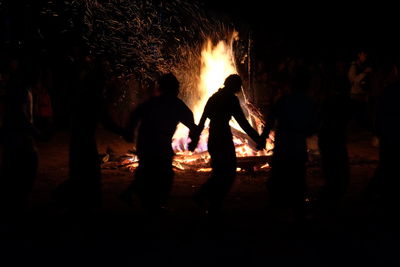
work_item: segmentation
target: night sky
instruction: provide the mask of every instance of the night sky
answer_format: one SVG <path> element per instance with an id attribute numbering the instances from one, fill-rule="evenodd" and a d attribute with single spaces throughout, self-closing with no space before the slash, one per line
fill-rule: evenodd
<path id="1" fill-rule="evenodd" d="M 288 1 L 265 1 L 249 0 L 238 2 L 223 0 L 218 1 L 203 0 L 204 7 L 223 17 L 228 17 L 237 25 L 243 25 L 251 30 L 255 43 L 255 49 L 261 53 L 276 53 L 276 50 L 281 50 L 281 53 L 296 53 L 305 56 L 322 56 L 340 54 L 347 56 L 354 53 L 361 48 L 367 48 L 377 53 L 385 53 L 389 55 L 398 54 L 398 10 L 393 2 L 385 3 L 381 1 L 371 3 L 363 2 L 359 3 L 334 1 L 321 1 L 317 3 L 307 3 L 303 1 L 296 3 L 292 3 Z M 20 0 L 10 1 L 0 1 L 1 29 L 1 40 L 3 44 L 6 39 L 22 39 L 28 42 L 35 40 L 32 45 L 51 47 L 57 36 L 57 32 L 62 25 L 57 25 L 59 19 L 45 20 L 40 15 L 40 9 L 45 1 Z M 47 39 L 39 41 L 37 28 L 41 28 L 41 34 L 45 35 Z"/>
<path id="2" fill-rule="evenodd" d="M 354 3 L 350 1 L 320 1 L 316 3 L 308 3 L 301 1 L 294 3 L 287 1 L 265 1 L 247 0 L 237 4 L 231 1 L 225 0 L 221 1 L 206 1 L 206 5 L 222 13 L 230 14 L 237 21 L 249 24 L 257 40 L 267 47 L 275 42 L 297 48 L 307 54 L 310 51 L 333 54 L 342 52 L 350 53 L 364 47 L 379 53 L 385 51 L 389 53 L 398 53 L 399 13 L 393 2 L 387 3 L 380 1 Z"/>

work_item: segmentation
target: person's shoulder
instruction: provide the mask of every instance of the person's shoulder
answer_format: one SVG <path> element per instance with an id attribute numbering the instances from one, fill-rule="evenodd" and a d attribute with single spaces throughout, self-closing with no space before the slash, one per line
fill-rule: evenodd
<path id="1" fill-rule="evenodd" d="M 210 96 L 210 98 L 215 98 L 220 96 L 223 95 L 224 92 L 221 88 L 219 89 Z"/>
<path id="2" fill-rule="evenodd" d="M 175 104 L 175 105 L 179 107 L 184 109 L 188 108 L 188 107 L 184 101 L 178 97 L 177 97 L 173 100 Z"/>
<path id="3" fill-rule="evenodd" d="M 182 108 L 187 107 L 187 106 L 183 100 L 176 96 L 160 96 L 158 100 L 155 101 L 160 104 L 164 104 L 162 105 L 167 106 L 170 108 Z"/>
<path id="4" fill-rule="evenodd" d="M 216 100 L 221 98 L 222 97 L 221 92 L 219 89 L 218 91 L 214 93 L 208 98 L 207 103 L 215 102 Z"/>
<path id="5" fill-rule="evenodd" d="M 174 97 L 171 101 L 173 101 L 180 104 L 185 104 L 185 103 L 182 99 L 178 97 Z"/>

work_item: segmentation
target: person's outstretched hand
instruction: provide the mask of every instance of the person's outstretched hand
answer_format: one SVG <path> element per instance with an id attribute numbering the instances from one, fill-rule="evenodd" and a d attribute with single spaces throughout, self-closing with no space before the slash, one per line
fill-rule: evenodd
<path id="1" fill-rule="evenodd" d="M 191 141 L 188 146 L 188 150 L 192 152 L 195 150 L 198 144 L 201 132 L 200 133 L 200 129 L 196 128 L 197 129 L 192 129 L 189 134 L 189 137 Z"/>
<path id="2" fill-rule="evenodd" d="M 188 150 L 192 152 L 196 149 L 197 145 L 198 144 L 194 144 L 193 140 L 190 144 L 189 142 L 188 149 Z"/>
<path id="3" fill-rule="evenodd" d="M 188 150 L 192 152 L 196 149 L 199 139 L 198 135 L 197 137 L 191 137 L 191 141 L 188 145 Z"/>

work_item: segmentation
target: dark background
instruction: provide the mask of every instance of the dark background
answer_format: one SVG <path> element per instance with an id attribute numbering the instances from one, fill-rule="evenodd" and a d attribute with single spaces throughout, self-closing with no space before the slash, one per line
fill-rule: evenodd
<path id="1" fill-rule="evenodd" d="M 362 203 L 361 194 L 376 169 L 378 158 L 377 148 L 371 145 L 371 133 L 353 133 L 349 138 L 349 153 L 352 177 L 347 198 L 337 211 L 328 212 L 308 225 L 298 228 L 287 222 L 275 222 L 264 206 L 266 173 L 259 173 L 257 177 L 246 174 L 238 175 L 237 184 L 226 202 L 228 216 L 223 223 L 224 228 L 216 235 L 208 230 L 203 214 L 193 206 L 191 199 L 194 191 L 208 178 L 208 174 L 195 174 L 177 171 L 174 190 L 170 204 L 173 213 L 163 221 L 149 225 L 141 218 L 138 207 L 130 208 L 118 199 L 118 195 L 131 181 L 131 174 L 121 169 L 102 169 L 104 207 L 100 212 L 79 217 L 64 214 L 52 205 L 54 189 L 63 181 L 68 179 L 69 135 L 60 131 L 48 142 L 38 142 L 40 161 L 38 176 L 32 197 L 30 213 L 20 221 L 15 230 L 0 228 L 1 233 L 12 233 L 0 238 L 1 263 L 9 258 L 14 262 L 35 263 L 49 263 L 53 266 L 79 264 L 84 262 L 92 265 L 98 263 L 115 266 L 120 262 L 128 262 L 135 266 L 144 261 L 147 266 L 208 266 L 212 265 L 273 266 L 340 266 L 346 263 L 356 266 L 398 266 L 398 222 L 368 215 L 375 209 L 375 203 Z M 239 2 L 218 1 L 206 1 L 204 6 L 222 17 L 230 17 L 235 23 L 251 30 L 256 55 L 267 61 L 279 57 L 295 55 L 318 60 L 335 57 L 342 57 L 346 60 L 352 60 L 359 49 L 368 48 L 378 54 L 390 57 L 398 57 L 398 15 L 394 4 L 386 5 L 381 1 L 370 4 L 322 1 L 318 4 L 301 2 L 296 5 L 287 1 L 271 2 L 250 0 Z M 57 17 L 41 16 L 41 9 L 45 1 L 0 1 L 0 55 L 8 54 L 15 48 L 37 59 L 57 62 L 79 36 L 59 32 L 65 26 L 63 15 Z M 130 147 L 121 139 L 104 131 L 100 131 L 98 148 L 101 155 L 110 149 L 117 155 L 124 155 Z M 310 192 L 317 192 L 322 184 L 319 165 L 309 166 Z"/>
<path id="2" fill-rule="evenodd" d="M 253 34 L 255 50 L 263 52 L 259 55 L 280 52 L 289 53 L 318 57 L 326 57 L 337 55 L 348 57 L 360 48 L 367 48 L 375 53 L 398 54 L 398 10 L 393 2 L 386 3 L 381 1 L 367 2 L 360 2 L 322 1 L 315 3 L 280 1 L 262 1 L 250 0 L 238 2 L 224 0 L 219 1 L 203 0 L 204 8 L 213 12 L 219 16 L 231 19 L 235 24 L 249 28 Z M 2 0 L 0 4 L 0 39 L 2 46 L 14 45 L 19 42 L 28 50 L 55 49 L 61 50 L 63 46 L 67 46 L 76 36 L 60 33 L 65 21 L 62 14 L 57 17 L 43 16 L 42 12 L 47 0 L 26 0 L 6 1 Z"/>
<path id="3" fill-rule="evenodd" d="M 394 55 L 398 56 L 398 19 L 399 15 L 394 2 L 388 3 L 380 1 L 367 2 L 339 1 L 325 1 L 311 2 L 299 1 L 293 3 L 289 1 L 261 1 L 249 0 L 236 3 L 229 1 L 206 1 L 206 6 L 224 14 L 228 14 L 241 23 L 247 23 L 250 27 L 254 34 L 255 46 L 258 50 L 284 51 L 289 54 L 296 54 L 314 57 L 351 57 L 360 49 L 367 49 L 376 54 Z"/>

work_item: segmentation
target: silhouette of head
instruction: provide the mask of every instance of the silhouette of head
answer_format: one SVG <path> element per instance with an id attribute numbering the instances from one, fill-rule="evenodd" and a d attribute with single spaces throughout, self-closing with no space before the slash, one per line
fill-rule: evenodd
<path id="1" fill-rule="evenodd" d="M 224 85 L 226 89 L 234 93 L 236 93 L 240 91 L 242 85 L 242 81 L 239 75 L 237 74 L 230 74 L 225 80 Z"/>
<path id="2" fill-rule="evenodd" d="M 309 78 L 308 73 L 306 69 L 302 67 L 300 67 L 295 69 L 295 70 L 289 79 L 288 84 L 289 82 L 289 87 L 290 93 L 296 93 L 303 92 L 303 93 L 307 92 L 309 84 Z"/>
<path id="3" fill-rule="evenodd" d="M 364 50 L 360 50 L 360 51 L 357 55 L 359 63 L 363 64 L 363 63 L 367 62 L 368 58 L 368 54 L 369 54 L 366 49 L 362 49 Z"/>
<path id="4" fill-rule="evenodd" d="M 175 76 L 172 73 L 168 73 L 161 76 L 158 81 L 159 89 L 160 93 L 164 95 L 170 95 L 177 96 L 179 93 L 179 82 Z"/>

